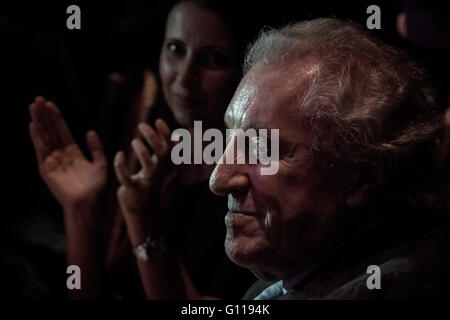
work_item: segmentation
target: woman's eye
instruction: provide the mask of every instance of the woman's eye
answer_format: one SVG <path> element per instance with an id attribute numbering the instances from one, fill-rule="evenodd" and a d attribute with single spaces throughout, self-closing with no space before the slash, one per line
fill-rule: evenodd
<path id="1" fill-rule="evenodd" d="M 231 58 L 224 54 L 215 52 L 211 52 L 204 55 L 202 60 L 203 60 L 204 67 L 205 66 L 209 68 L 215 69 L 219 69 L 231 67 L 232 63 Z"/>
<path id="2" fill-rule="evenodd" d="M 184 53 L 184 49 L 181 45 L 174 43 L 168 43 L 166 46 L 168 50 L 170 53 L 178 55 L 182 55 Z"/>

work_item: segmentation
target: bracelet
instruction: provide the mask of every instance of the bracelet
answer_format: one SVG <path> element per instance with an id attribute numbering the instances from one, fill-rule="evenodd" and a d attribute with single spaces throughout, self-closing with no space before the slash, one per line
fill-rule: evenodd
<path id="1" fill-rule="evenodd" d="M 157 239 L 152 239 L 149 237 L 147 237 L 144 243 L 136 246 L 133 250 L 133 252 L 136 257 L 138 261 L 144 262 L 149 260 L 150 258 L 155 259 L 161 258 L 167 251 L 168 245 L 167 237 L 161 237 Z"/>

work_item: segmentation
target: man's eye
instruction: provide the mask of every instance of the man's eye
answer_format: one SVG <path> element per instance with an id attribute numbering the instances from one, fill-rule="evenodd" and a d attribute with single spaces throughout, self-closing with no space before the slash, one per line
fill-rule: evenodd
<path id="1" fill-rule="evenodd" d="M 246 153 L 246 161 L 250 161 L 248 162 L 252 164 L 255 163 L 261 163 L 267 154 L 267 142 L 259 137 L 252 137 L 249 139 L 246 138 L 246 147 L 245 145 L 246 150 L 245 155 Z"/>
<path id="2" fill-rule="evenodd" d="M 261 146 L 258 137 L 253 137 L 250 142 L 249 147 L 251 154 L 252 152 L 253 158 L 257 161 L 259 161 L 260 155 L 260 148 Z"/>
<path id="3" fill-rule="evenodd" d="M 269 159 L 267 158 L 272 156 L 271 144 L 271 140 L 267 138 L 267 136 L 262 136 L 257 137 L 254 144 L 256 148 L 255 153 L 256 154 L 254 154 L 257 159 L 258 163 L 267 164 L 268 160 Z"/>

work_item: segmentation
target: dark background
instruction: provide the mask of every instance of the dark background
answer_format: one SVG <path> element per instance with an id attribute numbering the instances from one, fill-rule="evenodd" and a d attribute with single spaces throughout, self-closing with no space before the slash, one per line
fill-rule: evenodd
<path id="1" fill-rule="evenodd" d="M 1 184 L 2 203 L 1 212 L 1 237 L 3 250 L 0 274 L 4 277 L 0 296 L 47 297 L 64 298 L 65 280 L 64 241 L 64 231 L 61 210 L 38 175 L 36 160 L 28 132 L 29 115 L 28 106 L 36 95 L 42 95 L 58 104 L 76 139 L 84 147 L 84 134 L 89 129 L 101 130 L 105 120 L 104 107 L 108 89 L 108 77 L 113 72 L 129 75 L 138 74 L 144 68 L 156 71 L 159 51 L 164 27 L 165 15 L 161 0 L 92 1 L 1 1 L 0 12 L 1 124 L 2 145 Z M 293 21 L 324 16 L 331 16 L 352 19 L 364 25 L 368 16 L 366 10 L 369 5 L 376 4 L 381 8 L 381 30 L 372 31 L 391 43 L 406 48 L 434 72 L 436 80 L 445 87 L 448 83 L 446 76 L 449 70 L 447 60 L 448 48 L 431 48 L 425 43 L 403 40 L 396 34 L 395 23 L 396 16 L 405 5 L 402 1 L 295 1 L 279 0 L 271 2 L 242 0 L 236 3 L 236 14 L 243 14 L 249 19 L 265 19 L 268 25 L 277 26 Z M 427 2 L 434 14 L 431 19 L 417 20 L 416 29 L 422 32 L 418 37 L 439 41 L 448 36 L 449 31 L 446 11 L 431 2 Z M 81 30 L 67 30 L 66 25 L 66 7 L 76 3 L 81 9 Z M 37 285 L 30 285 L 23 275 L 31 273 L 36 280 Z M 434 27 L 428 20 L 439 22 L 439 28 Z"/>

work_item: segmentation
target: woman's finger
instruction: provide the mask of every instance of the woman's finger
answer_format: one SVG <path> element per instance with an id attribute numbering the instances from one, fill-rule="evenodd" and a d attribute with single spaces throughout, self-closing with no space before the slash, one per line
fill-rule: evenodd
<path id="1" fill-rule="evenodd" d="M 92 156 L 94 163 L 101 164 L 106 164 L 107 162 L 104 152 L 104 150 L 100 139 L 98 135 L 94 130 L 89 130 L 86 135 L 87 139 L 87 144 Z"/>
<path id="2" fill-rule="evenodd" d="M 139 130 L 153 150 L 154 153 L 160 158 L 164 157 L 167 151 L 167 147 L 166 144 L 160 135 L 149 125 L 145 123 L 140 123 L 138 127 Z"/>
<path id="3" fill-rule="evenodd" d="M 37 110 L 43 98 L 39 96 L 37 96 L 34 101 L 30 104 L 29 108 L 31 119 L 36 123 L 40 121 L 39 116 Z"/>
<path id="4" fill-rule="evenodd" d="M 30 114 L 32 121 L 37 128 L 39 128 L 40 134 L 41 137 L 43 141 L 47 148 L 50 148 L 50 139 L 47 134 L 46 130 L 43 129 L 45 125 L 41 117 L 40 112 L 39 110 L 42 106 L 41 102 L 43 98 L 38 96 L 34 102 L 30 104 L 29 109 Z"/>
<path id="5" fill-rule="evenodd" d="M 50 101 L 45 101 L 45 107 L 42 109 L 43 113 L 45 109 L 44 117 L 45 115 L 45 120 L 47 123 L 47 125 L 46 129 L 51 140 L 54 149 L 59 149 L 64 147 L 65 145 L 61 136 L 60 137 L 59 129 L 58 120 L 54 110 L 52 107 L 53 105 L 54 107 L 54 103 Z"/>
<path id="6" fill-rule="evenodd" d="M 155 121 L 155 126 L 157 130 L 159 133 L 160 134 L 167 139 L 170 140 L 171 136 L 171 131 L 169 127 L 165 121 L 163 119 L 159 118 Z"/>
<path id="7" fill-rule="evenodd" d="M 63 146 L 66 146 L 70 144 L 74 144 L 75 142 L 69 129 L 63 117 L 62 116 L 60 111 L 56 104 L 50 101 L 49 100 L 46 104 L 46 105 L 51 111 L 52 120 L 55 126 L 58 137 Z"/>
<path id="8" fill-rule="evenodd" d="M 51 114 L 51 110 L 46 106 L 46 100 L 42 97 L 38 96 L 30 107 L 30 112 L 33 120 L 40 128 L 46 144 L 49 150 L 55 150 L 60 148 L 60 144 L 59 139 L 57 136 L 55 124 L 53 122 Z"/>
<path id="9" fill-rule="evenodd" d="M 114 167 L 117 179 L 118 179 L 121 184 L 127 187 L 134 188 L 135 184 L 131 177 L 127 167 L 126 166 L 124 154 L 122 151 L 121 151 L 116 154 L 114 161 Z"/>
<path id="10" fill-rule="evenodd" d="M 48 149 L 43 137 L 41 130 L 37 124 L 33 122 L 30 122 L 29 127 L 29 131 L 30 135 L 34 148 L 39 165 L 43 162 L 49 153 L 49 149 Z"/>
<path id="11" fill-rule="evenodd" d="M 171 137 L 171 131 L 169 127 L 166 122 L 162 119 L 158 118 L 155 123 L 155 127 L 157 131 L 162 138 L 165 144 L 166 149 L 165 151 L 167 152 L 172 144 Z"/>
<path id="12" fill-rule="evenodd" d="M 51 113 L 53 112 L 47 107 L 45 99 L 35 99 L 37 117 L 40 127 L 46 136 L 47 144 L 50 150 L 56 150 L 60 148 L 61 144 L 56 131 L 57 131 L 56 126 L 53 121 Z"/>
<path id="13" fill-rule="evenodd" d="M 131 144 L 134 151 L 137 156 L 140 163 L 144 172 L 144 176 L 149 176 L 155 168 L 156 163 L 155 163 L 154 159 L 147 148 L 144 144 L 140 139 L 133 139 Z"/>

